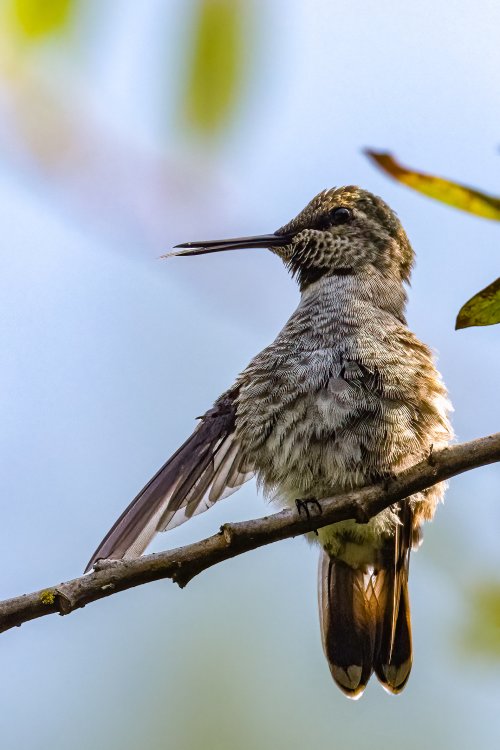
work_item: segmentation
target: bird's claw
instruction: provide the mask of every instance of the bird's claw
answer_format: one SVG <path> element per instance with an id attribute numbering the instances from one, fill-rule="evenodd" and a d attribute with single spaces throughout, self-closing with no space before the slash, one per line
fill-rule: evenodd
<path id="1" fill-rule="evenodd" d="M 301 516 L 303 512 L 308 521 L 311 517 L 311 508 L 315 508 L 318 515 L 322 515 L 322 508 L 320 503 L 317 499 L 313 498 L 309 498 L 305 499 L 296 499 L 295 502 L 298 514 Z M 318 531 L 314 528 L 314 533 L 318 536 Z"/>

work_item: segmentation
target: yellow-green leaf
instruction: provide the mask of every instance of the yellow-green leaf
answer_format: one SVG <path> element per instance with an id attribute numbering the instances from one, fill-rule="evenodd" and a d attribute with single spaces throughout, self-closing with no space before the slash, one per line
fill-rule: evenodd
<path id="1" fill-rule="evenodd" d="M 500 198 L 492 196 L 469 187 L 442 178 L 408 169 L 397 162 L 391 154 L 366 150 L 365 153 L 381 168 L 395 179 L 419 192 L 443 203 L 484 218 L 500 221 Z"/>
<path id="2" fill-rule="evenodd" d="M 461 329 L 471 326 L 482 326 L 500 323 L 500 277 L 497 280 L 479 292 L 466 303 L 464 305 L 459 312 L 456 321 L 456 329 Z"/>
<path id="3" fill-rule="evenodd" d="M 198 0 L 195 18 L 194 41 L 192 55 L 188 67 L 187 82 L 184 110 L 187 121 L 197 129 L 206 133 L 214 133 L 225 125 L 232 115 L 241 93 L 248 28 L 245 33 L 245 5 L 243 0 Z"/>
<path id="4" fill-rule="evenodd" d="M 485 656 L 489 659 L 493 658 L 500 659 L 500 583 L 496 581 L 478 583 L 474 590 L 468 592 L 468 600 L 470 604 L 470 611 L 469 621 L 466 625 L 463 632 L 463 644 L 468 651 L 472 651 Z"/>
<path id="5" fill-rule="evenodd" d="M 15 28 L 28 38 L 36 38 L 62 30 L 69 19 L 74 0 L 9 0 L 11 7 L 11 17 Z"/>

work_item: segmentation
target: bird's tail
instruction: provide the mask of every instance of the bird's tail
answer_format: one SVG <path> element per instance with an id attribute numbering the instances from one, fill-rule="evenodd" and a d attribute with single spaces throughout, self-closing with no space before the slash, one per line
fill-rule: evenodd
<path id="1" fill-rule="evenodd" d="M 399 569 L 396 563 L 367 572 L 351 567 L 340 560 L 331 558 L 322 550 L 320 561 L 319 580 L 319 600 L 321 628 L 323 647 L 333 678 L 342 691 L 349 697 L 355 699 L 361 696 L 373 671 L 382 684 L 390 693 L 398 693 L 404 688 L 410 673 L 412 662 L 411 624 L 408 591 L 408 563 Z"/>

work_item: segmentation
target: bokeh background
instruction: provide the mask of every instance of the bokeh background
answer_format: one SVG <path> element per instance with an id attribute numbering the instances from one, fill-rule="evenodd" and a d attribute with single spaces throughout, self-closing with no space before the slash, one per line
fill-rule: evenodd
<path id="1" fill-rule="evenodd" d="M 254 354 L 273 339 L 298 301 L 298 292 L 275 256 L 262 250 L 166 261 L 158 257 L 178 241 L 274 231 L 326 186 L 357 183 L 383 196 L 398 211 L 418 254 L 409 303 L 409 325 L 436 350 L 455 407 L 454 426 L 461 441 L 499 430 L 499 327 L 454 331 L 455 316 L 462 303 L 498 275 L 499 224 L 458 213 L 389 181 L 362 154 L 363 146 L 393 150 L 406 164 L 500 192 L 499 4 L 494 0 L 404 3 L 277 0 L 147 0 L 2 0 L 0 15 L 1 362 L 0 366 L 1 598 L 9 597 L 79 575 L 101 536 L 141 486 L 193 428 L 195 416 L 205 411 Z M 407 690 L 397 698 L 388 697 L 374 681 L 360 702 L 350 703 L 335 689 L 321 651 L 316 609 L 316 551 L 300 538 L 242 556 L 202 574 L 183 591 L 163 581 L 109 598 L 64 618 L 51 616 L 3 634 L 0 639 L 0 732 L 2 747 L 23 749 L 300 748 L 469 748 L 497 746 L 500 732 L 500 479 L 498 465 L 455 478 L 420 551 L 412 559 L 411 589 L 416 662 Z M 222 522 L 259 516 L 267 510 L 251 482 L 229 501 L 155 541 L 152 550 L 180 545 L 215 532 Z"/>

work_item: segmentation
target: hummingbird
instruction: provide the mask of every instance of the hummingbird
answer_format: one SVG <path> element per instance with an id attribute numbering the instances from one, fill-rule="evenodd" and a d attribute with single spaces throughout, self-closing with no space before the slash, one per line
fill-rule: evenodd
<path id="1" fill-rule="evenodd" d="M 398 217 L 382 199 L 354 185 L 320 191 L 295 218 L 272 234 L 179 244 L 171 255 L 190 256 L 241 249 L 267 248 L 277 255 L 299 285 L 300 304 L 272 343 L 257 355 L 200 420 L 192 434 L 148 482 L 114 524 L 90 559 L 86 572 L 101 558 L 131 558 L 141 555 L 156 532 L 174 528 L 234 492 L 254 475 L 268 499 L 311 513 L 321 512 L 321 499 L 383 480 L 429 456 L 433 449 L 446 445 L 453 436 L 448 417 L 451 407 L 431 350 L 408 329 L 405 316 L 406 292 L 415 255 Z M 446 488 L 442 482 L 390 506 L 364 524 L 351 520 L 325 526 L 308 535 L 319 547 L 319 605 L 322 644 L 333 680 L 348 697 L 360 698 L 373 672 L 387 692 L 399 693 L 407 683 L 412 664 L 412 643 L 408 581 L 410 551 L 420 544 L 422 523 L 432 518 Z"/>

